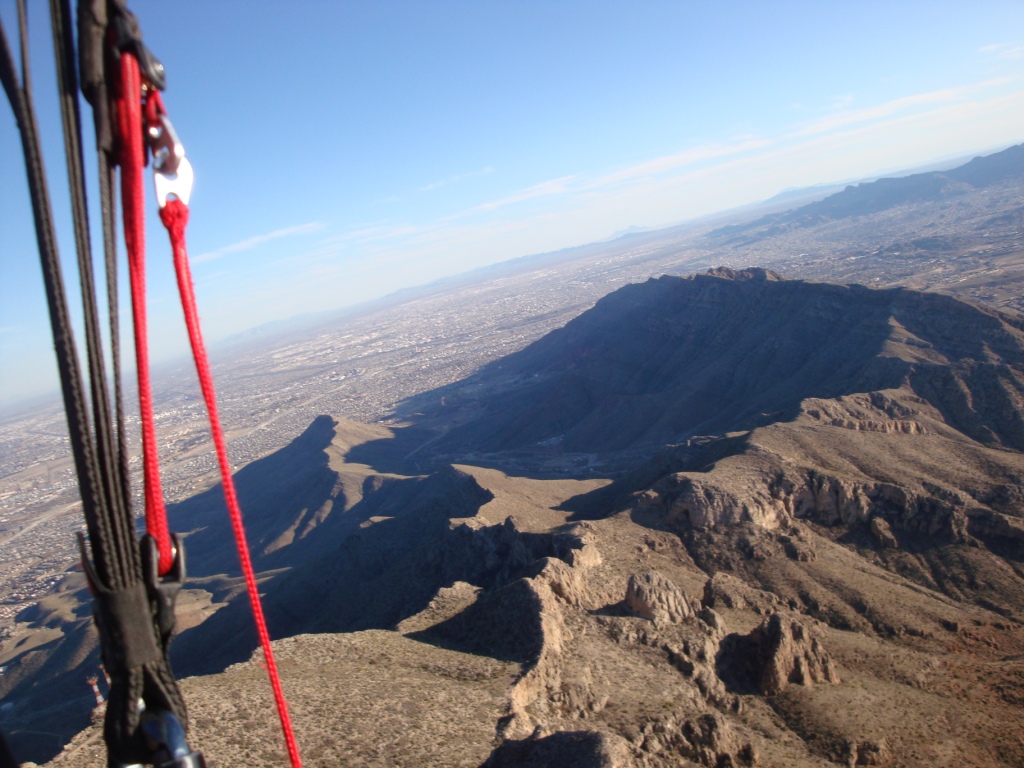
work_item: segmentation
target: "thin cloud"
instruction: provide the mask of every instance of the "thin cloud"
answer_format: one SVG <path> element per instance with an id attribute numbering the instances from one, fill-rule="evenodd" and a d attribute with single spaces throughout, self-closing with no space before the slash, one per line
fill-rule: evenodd
<path id="1" fill-rule="evenodd" d="M 350 230 L 322 241 L 321 245 L 330 248 L 337 246 L 355 244 L 364 244 L 376 241 L 396 239 L 413 235 L 421 231 L 422 227 L 408 223 L 398 224 L 390 224 L 386 222 L 376 222 L 357 226 Z"/>
<path id="2" fill-rule="evenodd" d="M 489 212 L 506 206 L 540 197 L 555 195 L 568 191 L 568 185 L 576 176 L 569 175 L 542 182 L 503 198 L 478 205 L 466 211 L 446 217 L 445 221 L 456 219 L 479 212 Z"/>
<path id="3" fill-rule="evenodd" d="M 399 224 L 397 225 L 391 225 L 373 226 L 352 231 L 342 237 L 346 240 L 361 240 L 365 241 L 397 238 L 415 234 L 422 228 L 412 224 Z"/>
<path id="4" fill-rule="evenodd" d="M 452 175 L 431 183 L 419 188 L 419 192 L 427 192 L 465 180 L 489 174 L 495 172 L 492 166 L 486 166 L 481 169 L 461 174 Z"/>
<path id="5" fill-rule="evenodd" d="M 974 100 L 1008 81 L 993 81 L 904 97 L 867 108 L 832 115 L 834 130 L 807 131 L 807 125 L 793 124 L 790 131 L 768 136 L 740 136 L 729 142 L 700 146 L 610 171 L 596 177 L 570 175 L 544 181 L 449 216 L 416 224 L 368 220 L 321 242 L 310 252 L 289 260 L 298 281 L 307 280 L 312 287 L 332 275 L 344 275 L 347 280 L 394 265 L 414 263 L 417 277 L 429 265 L 458 255 L 466 269 L 479 264 L 481 248 L 488 253 L 487 261 L 553 247 L 544 237 L 525 234 L 558 221 L 564 231 L 569 220 L 583 224 L 594 220 L 596 209 L 614 216 L 626 208 L 639 213 L 634 224 L 667 224 L 720 209 L 730 203 L 727 189 L 742 172 L 773 176 L 777 169 L 808 160 L 807 155 L 824 156 L 837 148 L 870 143 L 896 129 L 901 133 L 920 132 L 921 127 L 960 123 L 974 115 L 1003 113 L 1024 98 L 1020 92 L 993 100 Z M 548 202 L 542 215 L 534 208 L 514 210 L 516 204 L 540 198 Z M 559 234 L 565 242 L 583 241 L 591 235 L 569 235 Z M 508 216 L 474 216 L 500 210 Z M 751 199 L 771 193 L 759 187 Z M 845 169 L 835 171 L 841 177 Z"/>
<path id="6" fill-rule="evenodd" d="M 323 228 L 324 224 L 320 222 L 310 222 L 305 224 L 280 229 L 267 233 L 251 237 L 216 250 L 204 253 L 192 259 L 194 263 L 208 262 L 230 254 L 252 249 L 272 240 L 295 235 L 311 233 Z"/>
<path id="7" fill-rule="evenodd" d="M 999 78 L 971 85 L 937 90 L 898 98 L 874 106 L 856 110 L 849 110 L 817 120 L 792 133 L 792 137 L 808 136 L 821 133 L 825 133 L 855 124 L 888 117 L 907 110 L 919 107 L 951 102 L 963 99 L 979 91 L 1006 84 L 1009 80 L 1005 78 Z"/>
<path id="8" fill-rule="evenodd" d="M 1016 60 L 1024 58 L 1024 45 L 1004 43 L 985 45 L 979 48 L 979 52 L 997 57 L 1004 60 Z"/>
<path id="9" fill-rule="evenodd" d="M 853 102 L 854 98 L 853 94 L 844 94 L 844 95 L 836 97 L 832 104 L 830 105 L 830 109 L 837 110 L 848 108 Z"/>
<path id="10" fill-rule="evenodd" d="M 660 174 L 694 164 L 698 162 L 724 157 L 768 146 L 771 142 L 764 139 L 748 139 L 729 144 L 704 145 L 639 163 L 600 177 L 586 185 L 587 189 L 597 188 L 621 182 Z"/>

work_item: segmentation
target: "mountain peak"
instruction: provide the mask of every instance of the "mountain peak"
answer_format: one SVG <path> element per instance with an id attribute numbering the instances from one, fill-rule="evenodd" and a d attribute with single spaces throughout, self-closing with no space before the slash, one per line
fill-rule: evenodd
<path id="1" fill-rule="evenodd" d="M 1001 406 L 1024 397 L 1024 333 L 1010 317 L 947 296 L 904 289 L 884 289 L 791 280 L 763 268 L 736 270 L 720 267 L 700 276 L 659 278 L 617 290 L 565 326 L 521 351 L 487 366 L 471 380 L 422 395 L 409 405 L 449 426 L 432 448 L 450 460 L 481 453 L 532 452 L 606 453 L 681 443 L 694 436 L 742 431 L 797 414 L 802 400 L 898 388 L 908 381 L 944 413 L 952 426 L 985 443 L 1024 449 L 1024 422 Z"/>
<path id="2" fill-rule="evenodd" d="M 723 266 L 707 269 L 706 275 L 722 278 L 739 282 L 745 281 L 764 282 L 775 282 L 789 279 L 769 269 L 757 267 L 749 267 L 738 270 Z"/>

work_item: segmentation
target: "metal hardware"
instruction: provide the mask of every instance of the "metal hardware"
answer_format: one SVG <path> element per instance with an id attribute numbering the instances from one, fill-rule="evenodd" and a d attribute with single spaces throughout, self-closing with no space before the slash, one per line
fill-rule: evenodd
<path id="1" fill-rule="evenodd" d="M 148 125 L 146 131 L 146 142 L 152 154 L 154 171 L 166 174 L 173 174 L 177 173 L 179 165 L 185 154 L 185 150 L 178 137 L 169 118 L 165 115 L 159 115 L 157 121 Z"/>
<path id="2" fill-rule="evenodd" d="M 111 25 L 114 31 L 113 47 L 119 52 L 128 52 L 134 55 L 138 61 L 141 75 L 147 86 L 161 91 L 166 89 L 166 72 L 164 66 L 142 41 L 141 32 L 136 18 L 131 12 L 124 8 L 120 8 L 112 20 Z"/>
<path id="3" fill-rule="evenodd" d="M 170 175 L 157 171 L 153 174 L 157 201 L 160 208 L 165 207 L 169 198 L 172 194 L 187 206 L 191 192 L 194 177 L 192 168 L 188 160 L 181 156 L 176 174 Z"/>

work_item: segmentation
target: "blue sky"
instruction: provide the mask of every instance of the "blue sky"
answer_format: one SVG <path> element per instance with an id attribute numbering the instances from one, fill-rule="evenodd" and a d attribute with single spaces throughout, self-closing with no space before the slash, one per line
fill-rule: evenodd
<path id="1" fill-rule="evenodd" d="M 343 306 L 493 262 L 602 239 L 627 227 L 665 225 L 768 197 L 785 188 L 856 178 L 945 156 L 1024 141 L 1024 2 L 559 2 L 177 2 L 132 2 L 150 47 L 168 68 L 165 102 L 196 172 L 188 240 L 205 331 L 212 341 L 270 320 Z M 0 110 L 0 403 L 57 386 L 18 135 L 5 101 Z M 34 2 L 30 19 L 35 89 L 64 259 L 73 278 L 73 254 L 45 3 Z M 186 350 L 166 239 L 150 199 L 149 260 L 151 342 L 157 360 Z M 0 0 L 0 12 L 9 35 L 16 29 L 14 0 Z"/>

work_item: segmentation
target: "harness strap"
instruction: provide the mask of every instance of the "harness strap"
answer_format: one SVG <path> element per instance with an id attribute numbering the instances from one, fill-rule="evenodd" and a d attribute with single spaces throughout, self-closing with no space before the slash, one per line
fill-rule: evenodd
<path id="1" fill-rule="evenodd" d="M 101 505 L 96 482 L 97 462 L 88 427 L 83 381 L 73 336 L 60 262 L 58 257 L 56 236 L 34 111 L 26 51 L 27 39 L 27 22 L 23 1 L 18 4 L 20 37 L 22 52 L 22 74 L 19 78 L 3 25 L 0 19 L 0 78 L 14 114 L 20 133 L 45 290 L 73 456 L 90 537 L 98 536 L 97 511 Z"/>
<path id="2" fill-rule="evenodd" d="M 69 0 L 50 1 L 86 328 L 88 369 L 94 420 L 90 425 L 83 378 L 72 333 L 31 95 L 27 46 L 27 14 L 24 0 L 17 0 L 22 59 L 20 83 L 0 19 L 0 77 L 20 130 L 71 442 L 93 557 L 91 562 L 79 535 L 83 564 L 94 598 L 94 613 L 111 687 L 104 726 L 110 767 L 153 762 L 164 768 L 202 768 L 203 756 L 189 751 L 185 740 L 186 708 L 166 657 L 173 630 L 173 601 L 184 579 L 184 551 L 179 540 L 169 534 L 160 480 L 149 375 L 146 321 L 143 168 L 146 162 L 143 126 L 159 140 L 152 147 L 162 219 L 170 234 L 179 288 L 200 382 L 208 411 L 236 543 L 292 767 L 301 765 L 260 602 L 216 405 L 213 383 L 201 334 L 184 237 L 188 217 L 187 194 L 192 172 L 167 118 L 158 91 L 163 85 L 163 68 L 142 44 L 137 23 L 120 0 L 79 0 L 84 92 L 94 107 L 114 359 L 117 435 L 114 440 L 92 270 Z M 116 276 L 112 195 L 114 163 L 121 167 L 121 193 L 130 272 L 143 440 L 147 529 L 139 556 L 134 535 L 118 362 Z M 105 83 L 112 78 L 118 84 L 113 100 Z"/>

